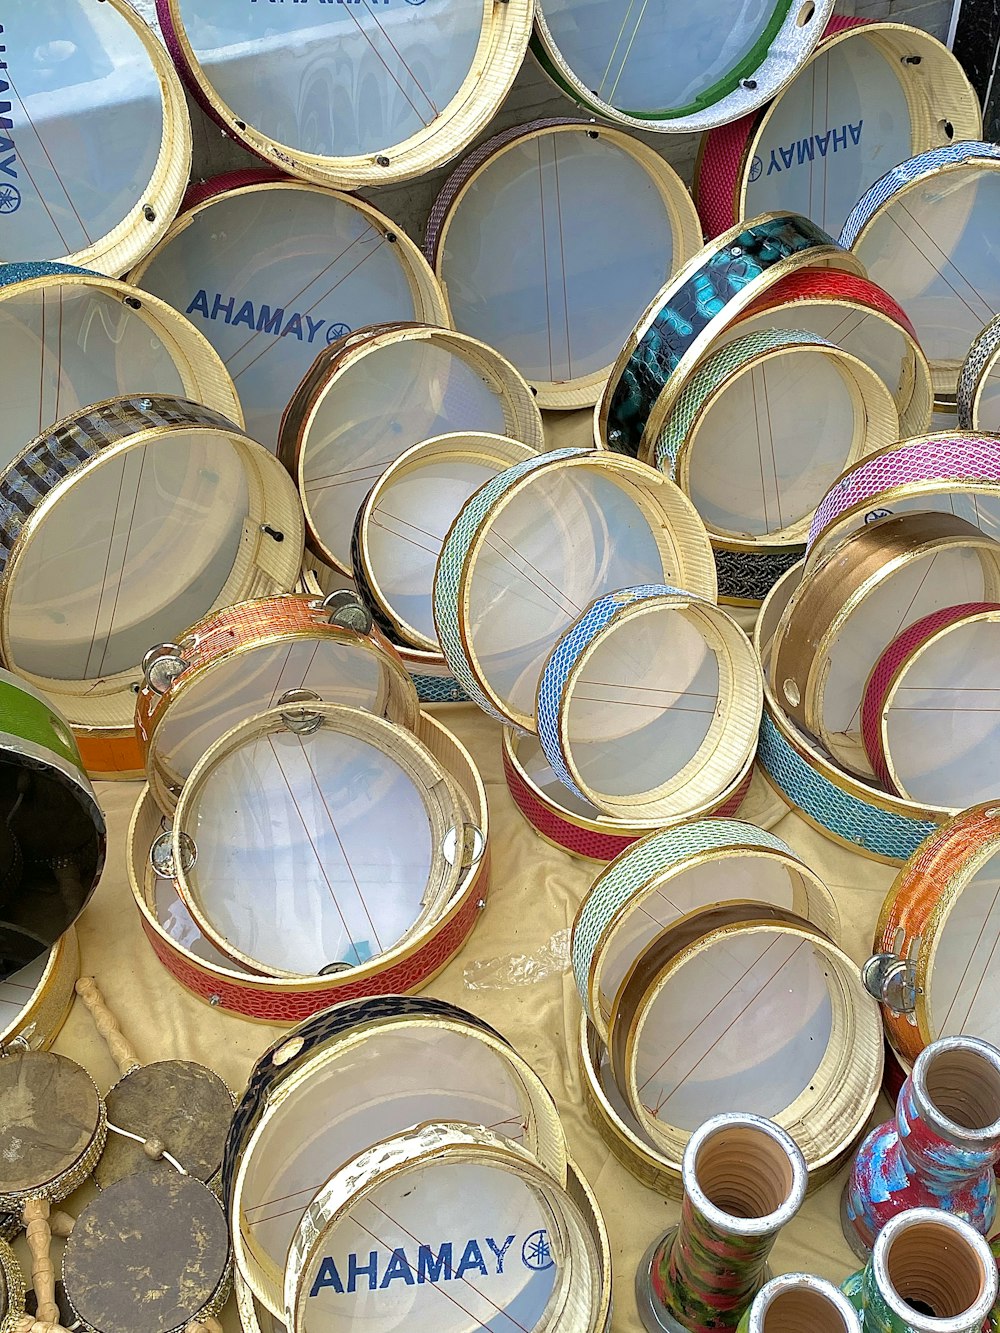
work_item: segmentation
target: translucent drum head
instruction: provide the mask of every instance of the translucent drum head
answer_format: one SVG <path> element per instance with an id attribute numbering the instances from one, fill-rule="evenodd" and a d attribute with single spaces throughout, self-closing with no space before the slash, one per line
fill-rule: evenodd
<path id="1" fill-rule="evenodd" d="M 180 795 L 172 835 L 172 854 L 181 894 L 206 936 L 225 954 L 270 975 L 312 975 L 362 964 L 395 948 L 443 911 L 460 880 L 465 817 L 456 789 L 424 746 L 408 732 L 363 712 L 318 702 L 275 708 L 233 729 L 204 755 Z"/>
<path id="2" fill-rule="evenodd" d="M 191 129 L 180 81 L 157 36 L 124 0 L 94 5 L 84 0 L 10 0 L 3 15 L 5 101 L 3 179 L 0 185 L 0 261 L 28 261 L 64 258 L 115 276 L 124 272 L 159 239 L 179 207 L 190 173 Z"/>
<path id="3" fill-rule="evenodd" d="M 132 282 L 171 303 L 204 334 L 226 364 L 240 394 L 250 435 L 274 452 L 282 413 L 295 388 L 323 349 L 359 326 L 396 319 L 440 319 L 444 308 L 437 285 L 417 249 L 395 225 L 361 200 L 295 182 L 268 183 L 227 188 L 222 177 L 220 189 L 181 215 L 158 246 L 131 274 Z"/>
<path id="4" fill-rule="evenodd" d="M 416 326 L 371 331 L 340 347 L 334 347 L 322 375 L 318 366 L 295 394 L 282 421 L 278 452 L 297 480 L 309 528 L 311 548 L 331 567 L 349 575 L 352 571 L 351 538 L 356 517 L 368 492 L 387 468 L 412 446 L 440 435 L 469 431 L 507 436 L 537 450 L 544 445 L 540 413 L 528 387 L 516 370 L 491 348 L 452 331 Z"/>
<path id="5" fill-rule="evenodd" d="M 933 1038 L 961 1034 L 973 1035 L 995 1044 L 1000 1040 L 1000 1009 L 996 984 L 995 960 L 1000 947 L 1000 859 L 995 853 L 988 857 L 951 903 L 929 956 L 926 979 L 928 1023 Z"/>
<path id="6" fill-rule="evenodd" d="M 530 34 L 531 6 L 522 0 L 501 8 L 471 0 L 430 0 L 415 11 L 411 0 L 388 0 L 378 8 L 248 5 L 239 0 L 216 0 L 209 13 L 195 0 L 157 0 L 157 11 L 169 46 L 216 120 L 266 160 L 310 181 L 349 188 L 386 184 L 416 176 L 450 159 L 486 125 L 506 94 L 521 63 Z"/>
<path id="7" fill-rule="evenodd" d="M 432 212 L 428 241 L 455 326 L 499 349 L 537 391 L 541 407 L 576 408 L 596 403 L 615 358 L 653 293 L 699 248 L 700 233 L 691 200 L 679 179 L 658 154 L 619 132 L 579 122 L 541 122 L 500 136 L 473 154 L 454 174 Z"/>

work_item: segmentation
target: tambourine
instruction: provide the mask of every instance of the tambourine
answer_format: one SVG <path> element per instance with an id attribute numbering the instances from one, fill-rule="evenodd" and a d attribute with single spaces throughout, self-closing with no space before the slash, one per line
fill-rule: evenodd
<path id="1" fill-rule="evenodd" d="M 893 164 L 954 141 L 981 138 L 982 118 L 978 98 L 958 60 L 944 45 L 922 30 L 898 23 L 866 23 L 840 17 L 830 22 L 819 45 L 793 79 L 765 109 L 711 131 L 702 142 L 696 171 L 695 194 L 706 235 L 716 235 L 740 220 L 773 209 L 795 211 L 811 218 L 832 234 L 837 234 L 857 201 L 883 173 L 886 163 Z"/>
<path id="2" fill-rule="evenodd" d="M 712 602 L 662 584 L 620 589 L 594 601 L 557 641 L 539 678 L 534 711 L 543 751 L 556 776 L 575 794 L 609 815 L 654 824 L 657 820 L 675 818 L 727 790 L 744 772 L 755 750 L 762 709 L 762 669 L 750 642 L 734 620 Z"/>
<path id="3" fill-rule="evenodd" d="M 807 548 L 807 565 L 811 568 L 849 534 L 892 514 L 928 510 L 948 512 L 976 525 L 989 535 L 1000 538 L 1000 436 L 978 432 L 963 432 L 952 429 L 901 441 L 875 453 L 841 475 L 825 495 L 811 524 Z"/>
<path id="4" fill-rule="evenodd" d="M 180 80 L 157 35 L 124 0 L 112 0 L 101 8 L 79 0 L 53 5 L 21 0 L 4 12 L 5 76 L 13 102 L 5 105 L 6 159 L 0 194 L 0 212 L 3 216 L 2 259 L 12 261 L 66 259 L 116 276 L 123 273 L 160 238 L 179 208 L 190 172 L 192 149 L 191 126 Z"/>
<path id="5" fill-rule="evenodd" d="M 859 200 L 848 217 L 839 239 L 867 268 L 869 276 L 903 304 L 912 319 L 932 367 L 936 395 L 955 395 L 957 378 L 974 340 L 1000 307 L 1000 285 L 988 258 L 995 244 L 995 216 L 1000 193 L 1000 146 L 971 141 L 958 142 L 920 154 L 892 168 Z"/>
<path id="6" fill-rule="evenodd" d="M 545 663 L 556 641 L 597 596 L 644 582 L 663 583 L 715 600 L 718 586 L 706 531 L 690 502 L 669 479 L 634 460 L 594 450 L 564 449 L 536 457 L 507 469 L 475 493 L 456 519 L 441 550 L 434 587 L 434 615 L 438 639 L 450 667 L 469 697 L 492 716 L 534 732 L 535 691 Z"/>
<path id="7" fill-rule="evenodd" d="M 127 1175 L 106 1189 L 80 1212 L 63 1252 L 62 1275 L 67 1301 L 82 1326 L 93 1333 L 191 1333 L 220 1312 L 231 1292 L 231 1259 L 227 1221 L 215 1195 L 197 1178 L 172 1170 L 162 1175 Z"/>
<path id="8" fill-rule="evenodd" d="M 373 1145 L 335 1172 L 309 1203 L 289 1247 L 285 1276 L 285 1322 L 294 1333 L 338 1333 L 363 1322 L 374 1332 L 398 1329 L 402 1321 L 451 1333 L 504 1318 L 525 1329 L 548 1333 L 564 1328 L 596 1333 L 606 1325 L 607 1309 L 601 1286 L 601 1257 L 584 1217 L 565 1189 L 527 1151 L 484 1127 L 430 1121 Z"/>
<path id="9" fill-rule="evenodd" d="M 837 843 L 877 861 L 899 865 L 955 811 L 919 805 L 886 792 L 872 778 L 855 775 L 834 759 L 815 738 L 807 734 L 789 717 L 781 694 L 771 685 L 771 653 L 773 636 L 793 592 L 799 586 L 804 570 L 801 562 L 779 581 L 763 605 L 754 632 L 754 642 L 764 667 L 764 713 L 758 747 L 758 761 L 762 772 L 775 793 L 806 822 Z"/>
<path id="10" fill-rule="evenodd" d="M 399 227 L 362 199 L 286 179 L 247 180 L 241 175 L 210 181 L 193 204 L 175 222 L 157 247 L 130 273 L 131 282 L 171 303 L 204 334 L 225 362 L 241 396 L 249 433 L 274 453 L 282 414 L 293 392 L 320 352 L 359 326 L 392 319 L 444 320 L 442 292 L 420 251 Z"/>
<path id="11" fill-rule="evenodd" d="M 226 0 L 207 14 L 195 0 L 157 0 L 157 14 L 167 46 L 200 105 L 231 135 L 271 165 L 321 185 L 351 188 L 391 184 L 422 175 L 454 157 L 486 127 L 509 91 L 524 57 L 531 31 L 532 9 L 527 0 L 513 0 L 502 7 L 462 10 L 443 0 L 418 13 L 394 0 L 379 11 L 335 9 L 319 15 L 309 8 L 265 10 Z"/>
<path id="12" fill-rule="evenodd" d="M 129 393 L 174 395 L 188 398 L 243 424 L 241 406 L 227 368 L 203 335 L 165 301 L 139 293 L 128 284 L 61 263 L 0 264 L 0 386 L 5 404 L 5 447 L 0 466 L 5 466 L 50 425 L 79 410 Z"/>
<path id="13" fill-rule="evenodd" d="M 1000 545 L 974 525 L 949 513 L 909 512 L 884 518 L 848 536 L 809 570 L 789 600 L 774 637 L 771 652 L 771 683 L 789 717 L 852 771 L 868 776 L 871 770 L 861 742 L 861 718 L 866 680 L 885 649 L 905 630 L 930 613 L 961 602 L 1000 600 Z"/>
<path id="14" fill-rule="evenodd" d="M 212 607 L 289 589 L 299 575 L 304 541 L 303 522 L 294 488 L 278 461 L 221 414 L 185 399 L 153 397 L 116 399 L 67 418 L 36 439 L 7 471 L 0 503 L 0 647 L 9 665 L 50 692 L 86 741 L 95 772 L 109 771 L 119 754 L 122 732 L 132 730 L 139 665 L 149 644 L 192 623 Z"/>
<path id="15" fill-rule="evenodd" d="M 177 884 L 158 857 L 155 867 L 150 856 L 151 846 L 163 832 L 160 813 L 147 787 L 138 800 L 128 834 L 128 864 L 130 883 L 146 936 L 163 965 L 185 988 L 214 1007 L 262 1022 L 292 1024 L 337 1002 L 375 994 L 402 993 L 422 988 L 446 965 L 462 945 L 485 907 L 489 872 L 488 814 L 484 784 L 467 751 L 442 724 L 426 715 L 420 715 L 416 734 L 453 780 L 469 823 L 480 829 L 486 850 L 463 869 L 457 890 L 433 924 L 413 940 L 379 956 L 329 975 L 294 978 L 257 976 L 222 954 L 205 938 L 179 896 Z"/>
<path id="16" fill-rule="evenodd" d="M 630 334 L 613 367 L 595 413 L 595 439 L 613 450 L 642 458 L 652 457 L 659 431 L 682 384 L 711 342 L 753 302 L 782 278 L 797 269 L 825 266 L 864 276 L 860 262 L 811 221 L 795 214 L 777 213 L 762 216 L 729 229 L 700 250 L 654 297 Z"/>
<path id="17" fill-rule="evenodd" d="M 615 996 L 608 1021 L 609 1047 L 615 1081 L 640 1125 L 678 1171 L 687 1139 L 711 1114 L 737 1103 L 755 1114 L 766 1114 L 793 1135 L 811 1171 L 828 1167 L 860 1136 L 880 1091 L 883 1068 L 882 1027 L 878 1010 L 862 985 L 856 965 L 815 926 L 781 909 L 752 901 L 724 903 L 687 916 L 667 927 L 635 958 Z"/>
<path id="18" fill-rule="evenodd" d="M 49 1049 L 62 1027 L 73 1004 L 74 988 L 79 972 L 79 946 L 75 929 L 71 925 L 56 941 L 50 949 L 0 983 L 0 1052 L 13 1049 Z"/>
<path id="19" fill-rule="evenodd" d="M 38 1319 L 43 1322 L 57 1322 L 58 1312 L 54 1297 L 54 1269 L 49 1255 L 50 1233 L 48 1220 L 51 1204 L 63 1200 L 86 1180 L 102 1153 L 107 1131 L 106 1108 L 91 1078 L 81 1066 L 63 1056 L 49 1052 L 33 1051 L 6 1054 L 0 1060 L 0 1207 L 21 1213 L 32 1255 L 32 1279 L 38 1305 Z"/>
<path id="20" fill-rule="evenodd" d="M 745 335 L 778 328 L 784 330 L 807 329 L 833 343 L 874 370 L 893 393 L 903 437 L 929 430 L 934 399 L 930 368 L 911 323 L 901 306 L 879 287 L 866 279 L 834 269 L 801 269 L 785 277 L 753 303 L 737 322 L 725 328 L 709 350 L 721 347 Z"/>
<path id="21" fill-rule="evenodd" d="M 380 477 L 357 512 L 351 545 L 354 581 L 381 630 L 392 640 L 439 654 L 433 615 L 433 588 L 438 555 L 452 523 L 475 491 L 505 469 L 535 456 L 536 451 L 514 440 L 490 434 L 457 433 L 432 438 L 405 451 Z"/>
<path id="22" fill-rule="evenodd" d="M 730 897 L 779 907 L 815 924 L 834 942 L 840 934 L 840 918 L 834 899 L 821 879 L 783 840 L 750 824 L 730 819 L 714 818 L 651 834 L 625 851 L 597 877 L 577 911 L 572 933 L 571 954 L 576 983 L 586 1011 L 602 1042 L 608 1039 L 608 1022 L 616 995 L 633 963 L 661 932 L 689 915 Z"/>
<path id="23" fill-rule="evenodd" d="M 654 829 L 639 822 L 609 817 L 566 787 L 554 774 L 536 737 L 505 727 L 502 732 L 502 757 L 507 788 L 521 815 L 544 841 L 575 856 L 604 863 L 612 860 L 636 841 L 664 826 L 658 823 Z M 738 813 L 748 821 L 765 828 L 784 816 L 784 808 L 770 797 L 770 791 L 751 760 L 744 771 L 716 800 L 692 807 L 676 823 L 712 816 L 729 817 Z"/>
<path id="24" fill-rule="evenodd" d="M 24 1279 L 15 1254 L 7 1241 L 0 1241 L 0 1329 L 5 1333 L 15 1333 L 18 1323 L 24 1314 L 26 1293 Z"/>
<path id="25" fill-rule="evenodd" d="M 939 1037 L 963 1033 L 996 1043 L 1000 1034 L 994 964 L 1000 937 L 997 878 L 1000 843 L 1000 809 L 987 802 L 960 813 L 920 846 L 899 872 L 884 901 L 876 927 L 872 958 L 864 969 L 865 984 L 881 1003 L 887 1036 L 901 1059 L 911 1065 L 923 1048 Z"/>
<path id="26" fill-rule="evenodd" d="M 0 840 L 0 977 L 7 983 L 35 960 L 42 959 L 78 918 L 95 890 L 104 865 L 106 841 L 105 819 L 87 777 L 69 725 L 43 694 L 6 671 L 0 671 L 0 704 L 4 724 L 0 736 L 0 808 L 3 812 L 3 831 Z M 65 1015 L 65 972 L 71 971 L 73 944 L 34 998 L 39 1012 L 13 1025 L 34 1047 L 53 1037 Z M 35 1042 L 27 1028 L 40 1024 L 39 1041 Z M 50 984 L 54 992 L 51 1002 L 44 991 Z"/>
<path id="27" fill-rule="evenodd" d="M 580 0 L 548 0 L 536 10 L 532 50 L 540 64 L 559 89 L 591 113 L 638 130 L 678 133 L 711 129 L 761 107 L 795 76 L 814 48 L 834 7 L 829 0 L 813 5 L 784 0 L 724 14 L 695 8 L 627 9 L 623 23 L 618 12 L 589 11 Z"/>
<path id="28" fill-rule="evenodd" d="M 256 1296 L 272 1314 L 281 1315 L 285 1256 L 300 1220 L 330 1174 L 380 1138 L 430 1119 L 485 1125 L 502 1138 L 522 1146 L 558 1183 L 566 1183 L 567 1164 L 565 1139 L 554 1104 L 538 1077 L 498 1034 L 478 1019 L 441 1001 L 388 996 L 339 1006 L 306 1022 L 268 1049 L 256 1064 L 238 1108 L 226 1150 L 225 1180 L 227 1205 L 232 1216 L 236 1263 Z"/>
<path id="29" fill-rule="evenodd" d="M 862 740 L 872 769 L 888 789 L 910 799 L 963 809 L 1000 793 L 996 759 L 996 723 L 1000 604 L 973 603 L 948 607 L 912 624 L 883 651 L 866 684 L 861 713 Z"/>
<path id="30" fill-rule="evenodd" d="M 697 252 L 702 241 L 696 211 L 684 183 L 658 152 L 623 132 L 580 120 L 543 120 L 507 129 L 472 152 L 449 177 L 431 210 L 424 246 L 445 291 L 451 323 L 503 352 L 533 387 L 542 408 L 573 409 L 595 404 L 616 355 L 647 301 L 649 291 L 659 287 Z"/>
<path id="31" fill-rule="evenodd" d="M 1000 317 L 989 322 L 972 344 L 959 375 L 956 404 L 959 428 L 966 431 L 995 430 L 1000 427 L 1000 382 L 997 377 L 998 362 L 1000 358 Z"/>
<path id="32" fill-rule="evenodd" d="M 309 550 L 324 564 L 343 574 L 352 575 L 351 534 L 359 507 L 384 470 L 412 446 L 433 437 L 458 431 L 479 431 L 507 436 L 539 451 L 545 446 L 540 412 L 525 382 L 510 363 L 483 343 L 451 330 L 418 324 L 397 323 L 371 327 L 338 342 L 319 356 L 292 396 L 282 418 L 277 451 L 297 484 L 305 512 Z"/>
<path id="33" fill-rule="evenodd" d="M 220 1171 L 225 1140 L 233 1112 L 234 1096 L 215 1072 L 198 1063 L 182 1060 L 163 1060 L 142 1066 L 91 976 L 78 980 L 75 991 L 82 999 L 119 1070 L 119 1078 L 104 1098 L 112 1134 L 93 1175 L 98 1188 L 107 1189 L 126 1176 L 140 1173 L 161 1176 L 178 1170 L 212 1186 Z"/>
<path id="34" fill-rule="evenodd" d="M 861 457 L 899 438 L 899 418 L 887 385 L 865 363 L 807 330 L 765 330 L 744 335 L 706 358 L 690 376 L 657 438 L 654 462 L 688 494 L 706 524 L 716 554 L 722 600 L 761 602 L 775 580 L 800 556 L 815 509 L 838 474 Z M 803 450 L 803 421 L 809 421 L 811 448 Z"/>
<path id="35" fill-rule="evenodd" d="M 415 689 L 402 661 L 370 621 L 356 596 L 336 593 L 328 598 L 297 593 L 240 603 L 211 614 L 189 629 L 177 642 L 150 649 L 143 662 L 144 680 L 136 701 L 136 733 L 145 754 L 146 774 L 162 811 L 171 813 L 185 781 L 205 751 L 238 722 L 273 706 L 291 692 L 306 690 L 320 699 L 364 709 L 413 730 L 419 713 Z"/>

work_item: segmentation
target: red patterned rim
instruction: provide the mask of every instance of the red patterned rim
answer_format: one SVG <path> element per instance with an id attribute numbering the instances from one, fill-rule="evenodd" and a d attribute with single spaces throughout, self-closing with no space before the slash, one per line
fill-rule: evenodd
<path id="1" fill-rule="evenodd" d="M 915 329 L 902 307 L 883 289 L 868 279 L 838 270 L 803 268 L 783 278 L 761 297 L 750 305 L 741 317 L 741 322 L 760 315 L 779 306 L 809 300 L 850 301 L 867 306 L 873 311 L 884 315 L 900 325 L 915 343 L 919 343 Z"/>
<path id="2" fill-rule="evenodd" d="M 887 790 L 897 795 L 903 795 L 893 782 L 888 766 L 881 723 L 883 706 L 891 688 L 912 657 L 939 631 L 966 617 L 978 614 L 1000 611 L 1000 604 L 973 602 L 940 609 L 914 622 L 894 639 L 881 654 L 870 675 L 864 691 L 861 716 L 862 738 L 866 753 L 874 771 Z"/>
<path id="3" fill-rule="evenodd" d="M 294 177 L 270 167 L 258 169 L 240 169 L 220 174 L 202 181 L 192 182 L 185 193 L 180 210 L 181 214 L 186 213 L 205 201 L 246 186 L 286 182 L 291 183 L 298 183 Z"/>

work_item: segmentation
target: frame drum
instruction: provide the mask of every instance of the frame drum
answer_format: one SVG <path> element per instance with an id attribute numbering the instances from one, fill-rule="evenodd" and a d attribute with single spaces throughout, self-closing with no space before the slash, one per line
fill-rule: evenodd
<path id="1" fill-rule="evenodd" d="M 274 452 L 281 416 L 294 390 L 322 349 L 359 326 L 392 319 L 445 320 L 445 309 L 440 289 L 421 253 L 400 228 L 362 199 L 285 179 L 245 184 L 242 173 L 234 186 L 225 175 L 210 183 L 172 226 L 158 246 L 130 274 L 132 283 L 166 300 L 196 325 L 223 359 L 240 392 L 249 434 Z"/>
<path id="2" fill-rule="evenodd" d="M 996 431 L 1000 426 L 1000 377 L 998 373 L 1000 358 L 1000 316 L 988 323 L 973 343 L 960 373 L 957 392 L 957 404 L 958 426 L 965 431 Z"/>
<path id="3" fill-rule="evenodd" d="M 536 8 L 532 50 L 542 67 L 559 89 L 593 114 L 638 130 L 676 133 L 711 129 L 760 108 L 793 78 L 818 41 L 833 9 L 832 0 L 812 4 L 791 0 L 760 0 L 756 3 L 642 6 L 621 8 L 589 4 L 582 0 L 546 0 Z"/>
<path id="4" fill-rule="evenodd" d="M 514 367 L 493 349 L 463 334 L 427 325 L 398 323 L 374 326 L 339 340 L 319 355 L 293 395 L 283 416 L 279 436 L 279 455 L 296 482 L 305 511 L 308 549 L 325 565 L 349 577 L 352 573 L 351 537 L 356 515 L 372 485 L 409 447 L 441 435 L 464 431 L 506 436 L 537 452 L 545 448 L 541 414 L 528 386 Z"/>
<path id="5" fill-rule="evenodd" d="M 0 190 L 3 260 L 26 261 L 64 258 L 115 276 L 123 273 L 156 243 L 178 211 L 190 172 L 192 148 L 191 127 L 181 82 L 160 40 L 126 0 L 110 0 L 98 6 L 85 0 L 10 0 L 3 15 L 4 79 L 12 96 L 4 126 L 15 153 Z"/>
<path id="6" fill-rule="evenodd" d="M 274 705 L 290 691 L 306 690 L 322 700 L 362 708 L 412 730 L 417 725 L 418 705 L 413 683 L 398 655 L 377 630 L 354 628 L 364 611 L 351 593 L 326 599 L 295 593 L 236 604 L 206 617 L 186 632 L 177 643 L 150 649 L 144 660 L 144 682 L 136 701 L 136 731 L 143 749 L 150 786 L 165 815 L 172 812 L 185 781 L 205 751 L 235 724 Z"/>
<path id="7" fill-rule="evenodd" d="M 439 641 L 451 669 L 471 698 L 491 715 L 528 731 L 536 731 L 535 699 L 538 682 L 554 644 L 594 599 L 620 588 L 647 583 L 665 583 L 714 600 L 717 593 L 716 573 L 705 529 L 690 502 L 670 480 L 635 460 L 595 450 L 563 449 L 509 467 L 475 493 L 456 519 L 440 553 L 434 591 L 434 615 Z"/>
<path id="8" fill-rule="evenodd" d="M 47 953 L 41 953 L 34 961 L 0 982 L 0 1052 L 19 1049 L 48 1049 L 60 1031 L 72 1007 L 75 985 L 79 972 L 79 946 L 75 929 L 71 925 L 59 938 Z"/>
<path id="9" fill-rule="evenodd" d="M 0 642 L 5 660 L 60 701 L 72 725 L 96 740 L 110 741 L 133 724 L 136 678 L 148 643 L 188 625 L 212 607 L 291 588 L 299 575 L 304 541 L 301 511 L 292 485 L 277 461 L 222 415 L 184 399 L 117 399 L 66 419 L 33 442 L 7 473 L 0 509 Z"/>
<path id="10" fill-rule="evenodd" d="M 898 300 L 909 313 L 931 364 L 936 397 L 943 401 L 954 397 L 959 374 L 974 340 L 1000 310 L 1000 280 L 990 259 L 996 247 L 996 221 L 1000 204 L 1000 146 L 974 141 L 958 142 L 919 155 L 892 168 L 854 205 L 839 239 L 864 263 L 870 277 Z"/>
<path id="11" fill-rule="evenodd" d="M 452 323 L 496 348 L 514 364 L 537 393 L 540 407 L 571 410 L 595 403 L 617 353 L 649 296 L 689 260 L 701 244 L 700 228 L 690 195 L 678 176 L 657 152 L 623 132 L 581 121 L 546 120 L 505 131 L 474 151 L 452 174 L 431 210 L 424 247 L 444 288 Z"/>
<path id="12" fill-rule="evenodd" d="M 290 1245 L 285 1276 L 285 1321 L 294 1333 L 345 1333 L 362 1323 L 374 1333 L 388 1333 L 405 1325 L 456 1333 L 505 1317 L 518 1328 L 543 1333 L 572 1328 L 575 1333 L 599 1333 L 606 1321 L 606 1306 L 601 1288 L 601 1256 L 583 1215 L 564 1188 L 522 1148 L 487 1129 L 452 1123 L 428 1122 L 368 1148 L 330 1177 L 309 1205 Z M 361 1261 L 370 1267 L 359 1283 Z"/>
<path id="13" fill-rule="evenodd" d="M 388 185 L 422 175 L 454 157 L 486 127 L 509 91 L 524 57 L 531 31 L 532 7 L 528 0 L 511 0 L 503 5 L 432 0 L 416 14 L 409 3 L 387 0 L 378 8 L 248 6 L 241 0 L 213 0 L 210 12 L 197 0 L 156 0 L 157 15 L 168 47 L 200 104 L 228 133 L 266 161 L 306 180 L 348 188 Z"/>
<path id="14" fill-rule="evenodd" d="M 848 18 L 834 18 L 807 63 L 766 109 L 711 131 L 703 140 L 696 170 L 695 195 L 707 235 L 715 235 L 742 219 L 773 209 L 801 212 L 832 234 L 838 233 L 857 200 L 877 181 L 886 166 L 958 140 L 981 138 L 982 118 L 978 98 L 958 60 L 942 43 L 919 29 L 896 23 L 870 23 Z"/>

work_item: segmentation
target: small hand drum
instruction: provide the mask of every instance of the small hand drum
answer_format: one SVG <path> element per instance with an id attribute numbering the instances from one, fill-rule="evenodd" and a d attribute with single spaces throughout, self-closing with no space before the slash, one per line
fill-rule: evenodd
<path id="1" fill-rule="evenodd" d="M 216 1073 L 197 1063 L 181 1060 L 162 1060 L 142 1067 L 105 1004 L 93 978 L 81 978 L 76 987 L 122 1075 L 105 1097 L 111 1136 L 94 1172 L 95 1183 L 104 1190 L 126 1175 L 141 1173 L 159 1177 L 175 1173 L 177 1168 L 210 1185 L 217 1180 L 234 1105 L 233 1095 Z"/>

